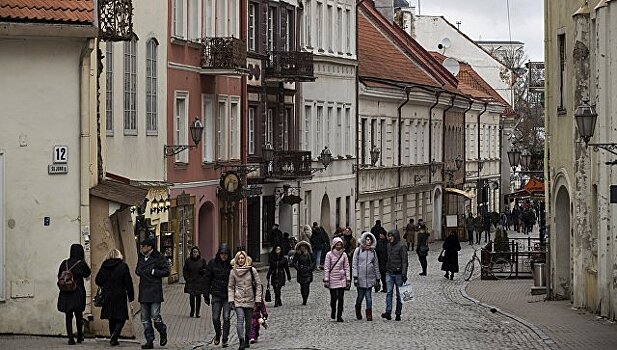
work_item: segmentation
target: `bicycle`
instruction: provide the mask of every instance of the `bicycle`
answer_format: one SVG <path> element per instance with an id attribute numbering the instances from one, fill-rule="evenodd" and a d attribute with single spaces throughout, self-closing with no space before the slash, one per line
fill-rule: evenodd
<path id="1" fill-rule="evenodd" d="M 465 281 L 469 281 L 473 276 L 475 268 L 475 262 L 477 261 L 481 268 L 481 273 L 484 275 L 492 275 L 496 279 L 500 280 L 507 279 L 512 275 L 513 267 L 512 262 L 504 258 L 497 258 L 493 260 L 492 258 L 488 265 L 483 265 L 480 259 L 477 255 L 478 249 L 484 251 L 486 250 L 482 248 L 476 248 L 471 259 L 466 265 L 463 273 L 463 277 Z"/>

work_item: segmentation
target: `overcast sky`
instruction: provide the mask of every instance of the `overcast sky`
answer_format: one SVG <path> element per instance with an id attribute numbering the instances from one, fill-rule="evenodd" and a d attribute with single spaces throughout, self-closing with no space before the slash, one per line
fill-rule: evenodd
<path id="1" fill-rule="evenodd" d="M 509 40 L 506 0 L 407 0 L 413 6 L 420 2 L 422 15 L 442 15 L 455 26 L 457 21 L 461 21 L 460 30 L 474 40 Z M 530 60 L 543 60 L 544 53 L 543 46 L 544 37 L 543 14 L 543 0 L 509 0 L 510 6 L 512 40 L 525 43 L 525 49 Z"/>

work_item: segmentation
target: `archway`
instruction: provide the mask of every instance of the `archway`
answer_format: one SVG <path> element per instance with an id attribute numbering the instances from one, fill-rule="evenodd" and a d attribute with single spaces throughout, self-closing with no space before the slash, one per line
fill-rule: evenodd
<path id="1" fill-rule="evenodd" d="M 561 186 L 558 190 L 555 199 L 555 238 L 556 242 L 555 253 L 555 276 L 553 289 L 555 294 L 569 298 L 571 297 L 571 225 L 570 208 L 571 206 L 569 193 L 565 186 Z"/>
<path id="2" fill-rule="evenodd" d="M 202 256 L 206 257 L 213 256 L 217 249 L 218 248 L 214 246 L 215 242 L 215 234 L 214 211 L 214 205 L 210 202 L 206 202 L 200 207 L 199 212 L 199 228 L 198 237 L 199 247 L 202 252 Z"/>
<path id="3" fill-rule="evenodd" d="M 324 194 L 324 195 L 321 202 L 321 210 L 320 223 L 319 223 L 328 233 L 331 237 L 333 232 L 330 225 L 330 216 L 331 218 L 330 203 L 329 198 L 327 194 Z"/>
<path id="4" fill-rule="evenodd" d="M 432 235 L 433 239 L 442 238 L 442 192 L 441 188 L 436 188 L 434 192 L 433 205 L 433 210 L 432 227 L 433 233 Z"/>
<path id="5" fill-rule="evenodd" d="M 293 220 L 293 209 L 292 205 L 280 202 L 279 207 L 279 229 L 283 232 L 288 232 L 291 236 L 293 232 L 292 228 Z"/>

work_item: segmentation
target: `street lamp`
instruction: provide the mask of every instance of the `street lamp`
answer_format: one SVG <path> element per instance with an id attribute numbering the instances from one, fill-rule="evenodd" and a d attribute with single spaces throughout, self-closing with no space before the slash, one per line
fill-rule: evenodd
<path id="1" fill-rule="evenodd" d="M 264 146 L 262 150 L 262 156 L 264 161 L 268 163 L 272 161 L 274 157 L 274 149 L 271 143 L 269 142 L 267 142 Z"/>
<path id="2" fill-rule="evenodd" d="M 516 148 L 514 148 L 507 152 L 507 153 L 510 166 L 514 172 L 516 171 L 516 167 L 518 166 L 520 162 L 521 152 Z"/>
<path id="3" fill-rule="evenodd" d="M 478 159 L 477 164 L 478 172 L 481 172 L 483 168 L 484 162 L 484 160 L 482 159 Z"/>
<path id="4" fill-rule="evenodd" d="M 434 175 L 437 171 L 438 165 L 434 158 L 429 164 L 429 169 L 432 175 Z"/>
<path id="5" fill-rule="evenodd" d="M 455 160 L 456 169 L 459 170 L 462 168 L 464 160 L 462 159 L 461 155 L 458 155 Z"/>
<path id="6" fill-rule="evenodd" d="M 319 157 L 323 166 L 324 166 L 324 171 L 332 161 L 332 156 L 331 152 L 328 148 L 328 146 L 325 146 L 323 150 L 321 152 Z"/>
<path id="7" fill-rule="evenodd" d="M 581 138 L 585 143 L 587 145 L 594 133 L 595 126 L 597 119 L 597 114 L 594 109 L 589 103 L 589 98 L 584 98 L 582 104 L 578 106 L 575 112 L 575 117 L 578 129 L 579 134 Z"/>
<path id="8" fill-rule="evenodd" d="M 176 155 L 183 151 L 187 149 L 194 148 L 200 143 L 202 136 L 204 127 L 200 120 L 196 117 L 195 120 L 189 128 L 194 145 L 164 145 L 164 153 L 165 157 L 168 157 Z"/>
<path id="9" fill-rule="evenodd" d="M 531 162 L 532 156 L 529 152 L 528 150 L 524 150 L 521 154 L 520 159 L 520 164 L 525 170 L 529 170 L 529 167 Z"/>
<path id="10" fill-rule="evenodd" d="M 374 145 L 370 151 L 371 163 L 372 166 L 375 166 L 379 159 L 380 153 L 380 148 L 375 145 Z"/>

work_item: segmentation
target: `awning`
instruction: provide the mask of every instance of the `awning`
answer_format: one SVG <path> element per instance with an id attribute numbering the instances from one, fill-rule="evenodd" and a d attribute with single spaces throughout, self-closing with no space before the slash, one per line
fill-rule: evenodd
<path id="1" fill-rule="evenodd" d="M 90 195 L 114 202 L 131 206 L 138 206 L 142 204 L 148 193 L 148 190 L 135 186 L 111 180 L 105 180 L 94 187 L 90 189 Z"/>
<path id="2" fill-rule="evenodd" d="M 505 199 L 520 199 L 524 198 L 535 199 L 544 199 L 544 192 L 542 191 L 531 191 L 531 192 L 525 189 L 523 189 L 507 194 L 503 195 Z"/>
<path id="3" fill-rule="evenodd" d="M 475 193 L 472 191 L 465 191 L 460 189 L 454 188 L 445 188 L 445 191 L 454 194 L 463 196 L 469 199 L 471 199 L 475 198 Z"/>

